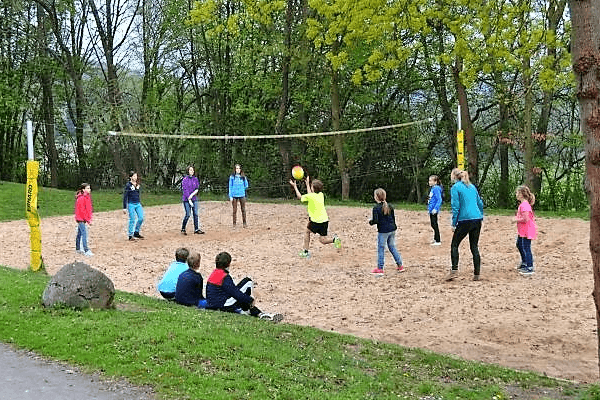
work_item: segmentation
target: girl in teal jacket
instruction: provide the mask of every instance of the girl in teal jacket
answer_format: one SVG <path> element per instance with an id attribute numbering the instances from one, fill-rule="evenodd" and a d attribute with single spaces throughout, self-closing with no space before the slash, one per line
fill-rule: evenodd
<path id="1" fill-rule="evenodd" d="M 236 164 L 232 173 L 229 178 L 229 198 L 233 208 L 233 226 L 236 227 L 237 213 L 237 204 L 239 201 L 242 216 L 243 226 L 247 227 L 245 204 L 246 206 L 246 191 L 249 185 L 247 177 L 245 175 L 243 170 L 239 164 Z"/>
<path id="2" fill-rule="evenodd" d="M 475 186 L 470 182 L 468 172 L 455 168 L 451 174 L 451 180 L 455 182 L 451 189 L 452 228 L 454 232 L 451 244 L 451 256 L 452 268 L 445 280 L 451 281 L 458 275 L 459 250 L 459 246 L 462 240 L 468 235 L 469 239 L 470 249 L 472 254 L 474 267 L 474 275 L 473 280 L 480 280 L 480 266 L 481 262 L 478 248 L 478 244 L 483 218 L 483 202 Z"/>

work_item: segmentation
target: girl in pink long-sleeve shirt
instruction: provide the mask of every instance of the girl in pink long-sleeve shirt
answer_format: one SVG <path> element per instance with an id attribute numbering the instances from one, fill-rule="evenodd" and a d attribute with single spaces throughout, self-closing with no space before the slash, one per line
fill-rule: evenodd
<path id="1" fill-rule="evenodd" d="M 537 228 L 533 211 L 532 206 L 535 202 L 535 196 L 526 185 L 522 185 L 517 188 L 515 194 L 516 198 L 520 203 L 515 218 L 518 236 L 516 245 L 521 256 L 521 264 L 519 268 L 519 273 L 523 275 L 530 275 L 534 274 L 533 259 L 531 248 L 531 240 L 537 239 Z"/>

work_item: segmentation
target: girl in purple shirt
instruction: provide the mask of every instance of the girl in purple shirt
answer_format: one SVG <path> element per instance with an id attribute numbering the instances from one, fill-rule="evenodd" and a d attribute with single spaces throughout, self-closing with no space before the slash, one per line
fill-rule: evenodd
<path id="1" fill-rule="evenodd" d="M 188 166 L 187 171 L 188 174 L 184 177 L 181 184 L 182 198 L 185 214 L 182 223 L 181 233 L 186 235 L 186 226 L 190 216 L 190 210 L 193 214 L 194 232 L 196 234 L 204 234 L 204 233 L 199 226 L 198 209 L 198 200 L 197 195 L 199 188 L 199 183 L 198 179 L 194 174 L 195 171 L 193 166 Z"/>

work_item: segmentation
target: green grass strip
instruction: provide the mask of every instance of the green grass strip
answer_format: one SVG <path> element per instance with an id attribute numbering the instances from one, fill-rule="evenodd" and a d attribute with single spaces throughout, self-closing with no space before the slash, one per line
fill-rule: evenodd
<path id="1" fill-rule="evenodd" d="M 595 398 L 599 387 L 577 384 L 475 362 L 466 361 L 421 350 L 370 341 L 354 337 L 291 324 L 275 324 L 249 317 L 184 307 L 166 301 L 135 294 L 117 292 L 115 310 L 90 310 L 78 311 L 67 308 L 44 308 L 39 301 L 49 278 L 46 274 L 0 267 L 0 340 L 54 359 L 76 365 L 86 371 L 101 371 L 106 377 L 123 377 L 135 384 L 153 386 L 160 398 L 171 399 L 478 399 L 508 399 L 514 393 L 529 399 L 535 393 L 548 393 L 548 399 L 574 399 Z"/>

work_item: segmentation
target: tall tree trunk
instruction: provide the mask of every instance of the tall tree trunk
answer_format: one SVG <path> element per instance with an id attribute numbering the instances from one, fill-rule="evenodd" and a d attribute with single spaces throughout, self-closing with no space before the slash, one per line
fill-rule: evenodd
<path id="1" fill-rule="evenodd" d="M 53 82 L 52 73 L 46 70 L 41 73 L 42 97 L 42 114 L 44 125 L 44 135 L 46 150 L 46 154 L 48 161 L 48 165 L 50 172 L 50 186 L 55 188 L 58 187 L 58 154 L 55 142 L 54 129 L 54 107 L 52 87 Z"/>
<path id="2" fill-rule="evenodd" d="M 544 91 L 541 107 L 540 115 L 536 127 L 534 145 L 534 168 L 536 163 L 536 159 L 542 160 L 546 158 L 547 152 L 546 135 L 547 135 L 551 111 L 554 95 L 552 91 Z M 531 183 L 531 188 L 534 193 L 540 193 L 542 186 L 542 180 L 543 176 L 541 170 L 534 173 Z"/>
<path id="3" fill-rule="evenodd" d="M 533 100 L 532 85 L 530 59 L 527 55 L 523 60 L 523 84 L 525 92 L 524 117 L 523 125 L 524 127 L 524 159 L 525 181 L 526 185 L 531 188 L 534 182 L 535 175 L 534 172 L 534 149 L 532 133 L 532 122 Z"/>
<path id="4" fill-rule="evenodd" d="M 279 101 L 279 106 L 278 113 L 275 125 L 275 133 L 279 135 L 283 134 L 284 129 L 283 127 L 285 118 L 287 114 L 287 108 L 289 100 L 289 77 L 291 58 L 291 36 L 293 16 L 293 0 L 288 0 L 286 4 L 284 42 L 284 55 L 282 59 L 281 79 L 282 89 Z M 282 139 L 278 141 L 279 151 L 281 158 L 281 175 L 284 182 L 289 173 L 291 165 L 290 154 L 290 140 Z"/>
<path id="5" fill-rule="evenodd" d="M 440 132 L 440 134 L 448 137 L 448 141 L 451 145 L 448 149 L 452 160 L 457 160 L 456 131 L 456 125 L 455 116 L 448 98 L 447 85 L 447 65 L 440 59 L 438 68 L 433 68 L 430 61 L 431 57 L 429 53 L 429 45 L 426 41 L 424 34 L 421 38 L 423 45 L 424 56 L 427 69 L 429 75 L 436 93 L 438 101 L 441 107 L 442 119 L 436 127 Z M 435 36 L 437 40 L 437 49 L 435 54 L 443 54 L 445 50 L 444 45 L 444 29 L 442 24 L 435 24 Z"/>
<path id="6" fill-rule="evenodd" d="M 547 152 L 546 139 L 554 95 L 553 91 L 550 89 L 544 91 L 540 115 L 535 133 L 534 148 L 534 168 L 536 159 L 542 160 L 545 159 Z M 548 4 L 547 21 L 548 27 L 546 31 L 556 33 L 559 24 L 563 16 L 566 4 L 566 0 L 551 0 Z M 542 186 L 542 174 L 539 169 L 532 175 L 531 188 L 534 193 L 540 193 Z M 547 47 L 547 56 L 554 60 L 554 65 L 558 68 L 558 63 L 556 47 L 552 44 Z"/>
<path id="7" fill-rule="evenodd" d="M 84 127 L 83 129 L 85 118 L 85 103 L 86 101 L 84 93 L 82 76 L 78 76 L 78 78 L 73 82 L 75 87 L 75 118 L 73 121 L 75 125 L 76 151 L 78 158 L 79 172 L 81 181 L 90 181 L 87 177 L 87 161 L 84 146 Z"/>
<path id="8" fill-rule="evenodd" d="M 150 31 L 149 21 L 150 5 L 147 0 L 142 0 L 141 8 L 142 26 L 141 25 L 142 33 L 142 47 L 143 51 L 142 55 L 143 59 L 144 73 L 142 84 L 141 101 L 140 129 L 142 132 L 146 132 L 148 121 L 148 116 L 149 108 L 147 102 L 150 90 L 153 84 L 153 72 L 151 68 L 151 64 L 150 45 L 149 41 Z"/>
<path id="9" fill-rule="evenodd" d="M 40 78 L 42 89 L 42 117 L 44 124 L 45 152 L 47 157 L 50 174 L 50 186 L 55 188 L 58 187 L 58 154 L 55 141 L 54 132 L 54 113 L 53 90 L 53 80 L 52 65 L 49 61 L 47 56 L 48 44 L 48 26 L 46 13 L 40 5 L 37 5 L 38 29 L 38 53 L 41 66 Z"/>
<path id="10" fill-rule="evenodd" d="M 334 135 L 334 148 L 337 156 L 338 168 L 340 174 L 342 187 L 341 186 L 342 199 L 345 200 L 349 199 L 350 183 L 349 175 L 346 164 L 346 161 L 343 149 L 344 141 L 344 135 L 340 134 Z M 331 101 L 332 123 L 333 131 L 339 131 L 341 125 L 340 123 L 341 113 L 339 93 L 338 72 L 332 68 L 331 83 Z"/>
<path id="11" fill-rule="evenodd" d="M 122 118 L 121 112 L 122 98 L 118 80 L 117 67 L 115 63 L 115 52 L 121 46 L 128 35 L 135 13 L 130 17 L 130 21 L 125 29 L 120 26 L 120 20 L 124 19 L 127 8 L 123 7 L 120 0 L 116 0 L 114 5 L 112 0 L 104 0 L 104 6 L 102 10 L 99 10 L 95 3 L 95 0 L 90 0 L 89 3 L 96 25 L 97 30 L 102 46 L 105 65 L 105 76 L 107 87 L 107 94 L 110 110 L 110 122 L 112 130 L 120 131 L 125 123 Z M 107 140 L 108 147 L 111 151 L 116 169 L 120 174 L 123 180 L 126 180 L 128 175 L 123 163 L 121 155 L 123 151 L 121 142 L 116 137 L 112 137 Z M 121 38 L 119 42 L 115 44 L 115 37 L 118 32 Z M 137 4 L 133 5 L 133 10 L 138 10 L 140 0 L 137 0 Z"/>
<path id="12" fill-rule="evenodd" d="M 508 208 L 509 184 L 509 154 L 508 150 L 510 143 L 510 139 L 508 135 L 510 129 L 509 118 L 509 107 L 507 99 L 500 99 L 499 104 L 500 130 L 498 141 L 498 149 L 500 165 L 500 179 L 497 192 L 497 204 L 499 208 Z"/>
<path id="13" fill-rule="evenodd" d="M 75 94 L 75 112 L 72 111 L 72 104 L 68 104 L 69 115 L 75 127 L 76 151 L 78 161 L 80 181 L 84 181 L 87 174 L 86 157 L 84 149 L 84 134 L 83 127 L 85 124 L 86 99 L 83 86 L 83 74 L 87 61 L 84 57 L 84 42 L 83 37 L 85 30 L 85 23 L 88 13 L 87 3 L 84 0 L 81 5 L 80 14 L 69 13 L 69 28 L 70 47 L 63 34 L 62 27 L 65 23 L 61 18 L 61 13 L 56 11 L 56 3 L 40 0 L 36 0 L 38 7 L 42 7 L 46 11 L 49 23 L 51 24 L 55 39 L 61 51 L 58 58 L 61 63 L 63 68 L 72 81 L 73 87 Z"/>
<path id="14" fill-rule="evenodd" d="M 596 310 L 598 350 L 600 361 L 600 338 L 598 331 L 600 324 L 600 105 L 600 76 L 598 72 L 600 68 L 600 54 L 598 50 L 600 46 L 600 0 L 569 0 L 572 25 L 572 42 L 571 46 L 574 72 L 576 76 L 577 88 L 577 94 L 580 110 L 581 128 L 586 138 L 586 188 L 589 194 L 590 208 L 590 247 L 594 280 L 593 296 L 595 303 Z"/>
<path id="15" fill-rule="evenodd" d="M 453 75 L 457 92 L 458 102 L 461 108 L 461 116 L 460 114 L 462 129 L 464 132 L 464 137 L 466 146 L 467 168 L 472 182 L 477 184 L 478 180 L 478 152 L 475 139 L 474 129 L 472 123 L 470 114 L 466 89 L 460 77 L 460 73 L 463 68 L 463 63 L 461 58 L 457 56 L 453 70 Z"/>

